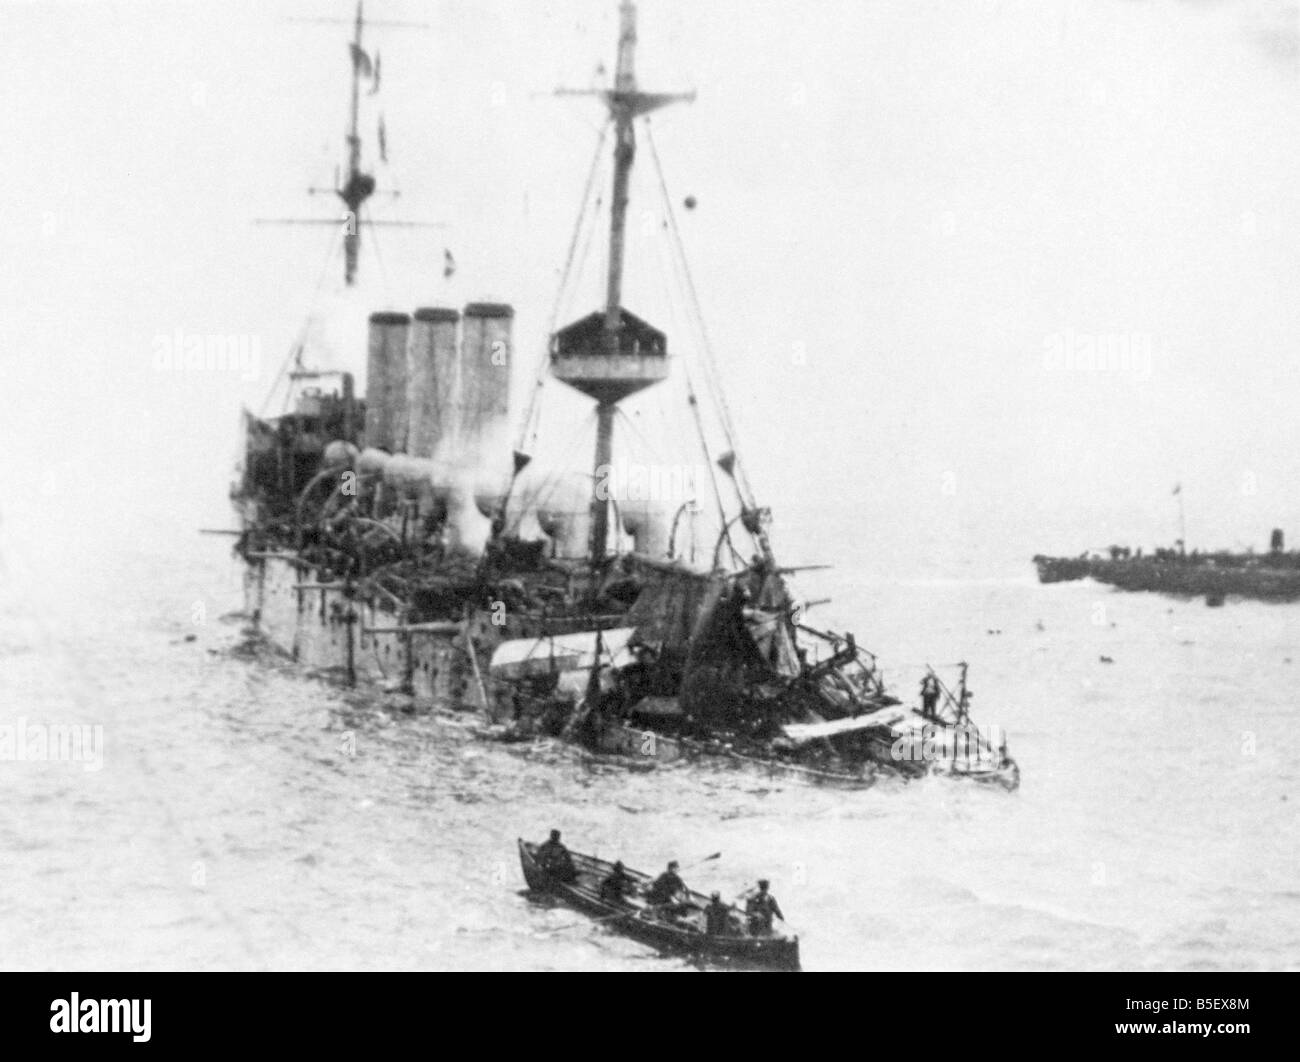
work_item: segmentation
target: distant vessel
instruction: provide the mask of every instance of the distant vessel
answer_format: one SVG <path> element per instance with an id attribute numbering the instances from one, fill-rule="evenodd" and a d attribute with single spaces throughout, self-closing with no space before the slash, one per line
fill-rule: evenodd
<path id="1" fill-rule="evenodd" d="M 1280 602 L 1300 600 L 1300 553 L 1285 551 L 1283 531 L 1275 530 L 1268 553 L 1216 551 L 1188 553 L 1181 545 L 1147 554 L 1127 548 L 1112 547 L 1104 554 L 1088 554 L 1075 558 L 1034 557 L 1041 583 L 1056 583 L 1091 579 L 1131 592 L 1153 592 L 1188 598 L 1203 597 L 1215 608 L 1231 597 Z"/>
<path id="2" fill-rule="evenodd" d="M 1187 537 L 1183 485 L 1179 484 L 1172 492 L 1178 503 L 1180 536 L 1173 548 L 1160 548 L 1145 556 L 1142 550 L 1112 545 L 1102 553 L 1088 552 L 1073 558 L 1038 556 L 1033 559 L 1041 582 L 1047 584 L 1091 579 L 1130 592 L 1152 592 L 1187 598 L 1204 597 L 1209 607 L 1221 608 L 1229 597 L 1282 602 L 1300 600 L 1300 554 L 1286 552 L 1284 531 L 1272 530 L 1269 553 L 1185 550 Z"/>
<path id="3" fill-rule="evenodd" d="M 877 661 L 852 638 L 808 626 L 768 540 L 772 511 L 759 505 L 748 485 L 706 337 L 702 362 L 668 357 L 668 335 L 626 308 L 623 295 L 628 212 L 639 119 L 689 95 L 643 93 L 635 75 L 636 7 L 623 0 L 614 87 L 563 95 L 594 95 L 610 112 L 595 162 L 611 134 L 614 146 L 604 306 L 551 334 L 537 388 L 522 419 L 509 406 L 514 313 L 508 304 L 482 303 L 371 316 L 365 399 L 356 397 L 351 376 L 339 375 L 329 393 L 300 348 L 289 376 L 298 406 L 278 419 L 245 418 L 246 460 L 232 497 L 243 523 L 237 550 L 246 562 L 247 607 L 264 639 L 311 668 L 412 697 L 418 705 L 467 705 L 484 713 L 492 735 L 510 741 L 544 733 L 643 761 L 701 760 L 852 788 L 871 786 L 879 776 L 948 775 L 1015 789 L 1020 775 L 1002 736 L 972 724 L 965 664 L 948 684 L 929 668 L 918 707 L 908 708 L 888 690 Z M 617 431 L 633 433 L 624 400 L 674 380 L 683 385 L 684 431 L 644 441 L 667 455 L 684 443 L 703 459 L 698 498 L 662 500 L 610 490 Z M 595 402 L 593 464 L 571 469 L 535 459 L 539 393 L 552 380 Z M 664 180 L 659 174 L 684 314 L 704 333 Z M 596 229 L 595 163 L 560 291 L 568 288 L 576 252 L 590 245 Z M 365 70 L 360 9 L 353 51 L 354 104 L 347 189 L 360 174 L 355 87 Z M 703 422 L 713 416 L 724 445 L 716 448 Z M 657 455 L 655 469 L 681 468 Z"/>

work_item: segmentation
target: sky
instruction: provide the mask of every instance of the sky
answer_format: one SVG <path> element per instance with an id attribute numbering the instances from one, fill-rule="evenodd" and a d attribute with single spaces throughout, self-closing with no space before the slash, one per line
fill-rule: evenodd
<path id="1" fill-rule="evenodd" d="M 1174 486 L 1181 483 L 1192 545 L 1264 547 L 1274 525 L 1300 541 L 1300 180 L 1300 18 L 1295 0 L 692 0 L 642 0 L 639 68 L 643 88 L 699 94 L 651 120 L 661 156 L 679 221 L 751 481 L 801 560 L 923 550 L 1004 570 L 1039 552 L 1170 541 L 1178 534 Z M 9 208 L 10 251 L 0 259 L 1 515 L 30 527 L 92 513 L 105 529 L 230 526 L 225 500 L 243 405 L 259 409 L 308 315 L 329 358 L 360 369 L 368 312 L 490 299 L 516 306 L 517 397 L 526 397 L 555 312 L 556 291 L 601 121 L 598 103 L 551 96 L 556 86 L 592 87 L 600 64 L 613 68 L 618 16 L 615 0 L 369 0 L 368 16 L 429 27 L 374 30 L 384 83 L 365 111 L 367 136 L 383 111 L 389 150 L 376 217 L 446 223 L 446 229 L 389 231 L 367 246 L 361 288 L 342 291 L 340 266 L 324 271 L 332 230 L 254 226 L 255 218 L 326 217 L 336 208 L 305 189 L 329 183 L 342 156 L 348 92 L 347 26 L 292 20 L 352 17 L 350 2 L 75 2 L 0 2 L 0 57 L 7 79 L 0 180 Z M 635 186 L 627 306 L 664 327 L 675 352 L 691 346 L 666 296 L 657 181 L 644 136 Z M 238 371 L 188 372 L 162 368 L 158 344 L 177 334 L 244 336 L 258 357 Z M 560 323 L 598 308 L 599 237 L 585 281 L 561 311 Z M 580 423 L 586 409 L 550 389 L 553 421 Z M 445 249 L 459 268 L 443 278 Z"/>

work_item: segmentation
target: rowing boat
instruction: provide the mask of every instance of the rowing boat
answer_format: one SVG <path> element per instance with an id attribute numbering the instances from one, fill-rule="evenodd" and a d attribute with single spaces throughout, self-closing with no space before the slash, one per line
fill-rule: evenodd
<path id="1" fill-rule="evenodd" d="M 613 872 L 614 864 L 586 855 L 570 852 L 577 875 L 575 882 L 561 882 L 538 863 L 536 856 L 538 846 L 522 840 L 518 842 L 523 874 L 531 891 L 557 898 L 614 931 L 668 953 L 684 955 L 714 963 L 746 967 L 764 967 L 796 972 L 800 967 L 798 937 L 775 929 L 771 934 L 752 935 L 738 913 L 734 916 L 732 932 L 726 936 L 706 933 L 704 910 L 710 900 L 700 893 L 689 893 L 689 909 L 670 915 L 646 905 L 643 900 L 633 896 L 621 905 L 608 902 L 600 897 L 600 883 Z M 634 883 L 636 894 L 644 894 L 652 882 L 651 876 L 628 868 L 624 874 Z"/>

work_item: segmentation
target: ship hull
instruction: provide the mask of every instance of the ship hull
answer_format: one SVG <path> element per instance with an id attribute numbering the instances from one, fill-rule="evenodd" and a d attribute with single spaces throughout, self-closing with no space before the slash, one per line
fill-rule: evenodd
<path id="1" fill-rule="evenodd" d="M 298 663 L 303 669 L 382 692 L 409 694 L 417 707 L 453 706 L 464 703 L 475 694 L 474 681 L 458 624 L 403 630 L 395 614 L 372 602 L 356 599 L 345 585 L 317 583 L 315 571 L 290 555 L 264 557 L 247 563 L 244 575 L 245 606 L 263 643 Z"/>
<path id="2" fill-rule="evenodd" d="M 481 669 L 477 675 L 467 652 L 466 632 L 471 635 L 482 669 L 494 646 L 513 637 L 537 637 L 542 633 L 535 624 L 525 622 L 497 628 L 486 613 L 463 624 L 433 624 L 402 628 L 394 613 L 375 603 L 361 600 L 344 584 L 320 583 L 315 570 L 292 554 L 266 554 L 246 562 L 243 579 L 246 609 L 262 642 L 312 674 L 384 694 L 403 694 L 414 709 L 463 709 L 481 712 L 489 724 L 512 714 L 497 703 L 496 687 Z M 881 742 L 876 759 L 842 769 L 813 767 L 766 755 L 740 752 L 723 744 L 696 741 L 611 721 L 595 725 L 590 746 L 599 754 L 654 765 L 696 764 L 738 770 L 766 778 L 850 791 L 869 790 L 883 777 L 952 776 L 1014 791 L 1020 779 L 1014 764 L 995 770 L 959 770 L 944 762 L 922 766 L 890 763 L 890 744 Z"/>
<path id="3" fill-rule="evenodd" d="M 409 648 L 403 635 L 373 633 L 397 621 L 381 611 L 349 600 L 344 587 L 315 589 L 312 571 L 288 555 L 267 557 L 247 563 L 244 574 L 246 608 L 263 643 L 309 671 L 380 691 L 409 694 L 416 708 L 453 708 L 468 702 L 473 679 L 463 661 L 465 655 L 455 637 L 414 639 Z M 877 782 L 874 770 L 830 772 L 750 756 L 618 723 L 597 726 L 592 744 L 597 752 L 653 765 L 708 763 L 746 769 L 770 777 L 796 780 L 843 789 L 866 790 Z M 353 623 L 346 620 L 350 605 L 360 614 Z M 492 706 L 484 713 L 493 721 Z"/>

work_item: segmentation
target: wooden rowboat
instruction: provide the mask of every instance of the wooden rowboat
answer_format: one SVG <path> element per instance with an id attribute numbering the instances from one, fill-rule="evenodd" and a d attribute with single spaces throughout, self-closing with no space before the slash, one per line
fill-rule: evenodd
<path id="1" fill-rule="evenodd" d="M 669 917 L 632 896 L 623 906 L 610 903 L 600 897 L 600 883 L 613 872 L 613 864 L 574 852 L 570 853 L 578 877 L 573 883 L 560 882 L 536 862 L 537 846 L 519 839 L 519 852 L 524 876 L 530 889 L 559 899 L 611 929 L 667 953 L 683 955 L 713 963 L 754 968 L 762 967 L 791 971 L 800 970 L 798 937 L 775 930 L 771 935 L 751 935 L 738 912 L 733 918 L 733 935 L 711 935 L 705 932 L 704 908 L 710 903 L 707 896 L 691 892 L 690 901 L 697 909 Z M 629 869 L 624 872 L 635 883 L 637 893 L 644 893 L 653 881 L 650 875 Z"/>

